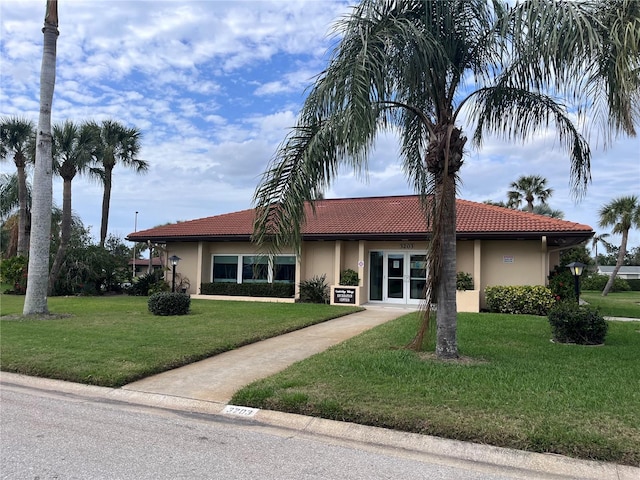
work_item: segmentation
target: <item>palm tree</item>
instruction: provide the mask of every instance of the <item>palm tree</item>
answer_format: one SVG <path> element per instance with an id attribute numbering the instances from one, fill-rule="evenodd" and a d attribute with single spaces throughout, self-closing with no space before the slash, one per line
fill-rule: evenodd
<path id="1" fill-rule="evenodd" d="M 526 210 L 530 212 L 534 212 L 534 200 L 538 200 L 543 205 L 547 205 L 547 201 L 551 196 L 554 191 L 550 188 L 546 188 L 546 179 L 536 174 L 531 176 L 522 176 L 516 181 L 509 184 L 512 190 L 508 191 L 508 208 L 519 208 L 523 201 L 527 203 Z"/>
<path id="2" fill-rule="evenodd" d="M 98 138 L 96 134 L 97 126 L 91 123 L 77 125 L 70 121 L 66 121 L 63 125 L 55 125 L 53 129 L 53 149 L 54 169 L 63 178 L 63 204 L 59 246 L 49 274 L 48 294 L 52 295 L 55 282 L 59 275 L 65 257 L 68 244 L 71 236 L 72 218 L 72 195 L 71 190 L 72 182 L 76 175 L 85 171 L 93 160 L 96 151 Z"/>
<path id="3" fill-rule="evenodd" d="M 117 122 L 105 119 L 99 129 L 100 145 L 98 157 L 99 170 L 94 170 L 102 181 L 104 188 L 102 207 L 101 229 L 100 236 L 100 246 L 104 247 L 107 234 L 113 171 L 118 162 L 140 174 L 148 170 L 148 162 L 137 158 L 140 148 L 141 132 L 135 128 L 128 128 Z"/>
<path id="4" fill-rule="evenodd" d="M 534 213 L 558 219 L 564 219 L 564 212 L 560 210 L 556 209 L 552 209 L 549 205 L 545 204 L 540 204 L 533 207 L 532 213 Z"/>
<path id="5" fill-rule="evenodd" d="M 17 185 L 19 216 L 18 221 L 18 234 L 17 255 L 26 256 L 29 248 L 29 221 L 26 171 L 27 165 L 33 161 L 33 156 L 31 152 L 35 131 L 33 123 L 29 120 L 15 117 L 0 119 L 0 158 L 4 160 L 11 154 L 17 170 Z"/>
<path id="6" fill-rule="evenodd" d="M 451 0 L 444 2 L 409 0 L 363 0 L 336 28 L 342 38 L 327 67 L 314 82 L 300 112 L 298 122 L 280 146 L 253 196 L 257 212 L 253 240 L 275 250 L 291 245 L 298 251 L 301 243 L 300 227 L 305 217 L 305 202 L 326 189 L 343 164 L 359 172 L 366 171 L 366 159 L 377 133 L 386 127 L 400 132 L 402 166 L 412 186 L 428 200 L 427 220 L 431 228 L 426 298 L 430 303 L 433 293 L 437 299 L 436 355 L 441 358 L 458 357 L 456 333 L 456 269 L 455 194 L 467 140 L 458 124 L 462 111 L 475 124 L 473 142 L 479 147 L 485 133 L 500 133 L 510 139 L 524 139 L 532 132 L 554 124 L 562 145 L 568 150 L 575 192 L 581 194 L 589 181 L 590 149 L 563 106 L 553 100 L 558 92 L 565 92 L 578 101 L 591 98 L 581 81 L 592 79 L 620 94 L 620 100 L 633 98 L 639 86 L 629 70 L 637 67 L 638 42 L 620 46 L 619 70 L 607 63 L 596 64 L 587 60 L 612 54 L 601 28 L 604 7 L 595 3 L 528 2 L 511 8 L 498 0 Z M 638 114 L 629 104 L 608 99 L 615 128 L 633 130 L 626 117 Z M 634 5 L 627 1 L 614 3 L 634 12 L 622 24 L 614 26 L 625 31 L 629 21 L 640 21 Z M 420 349 L 431 311 L 427 304 L 423 323 L 412 346 Z M 531 40 L 546 44 L 537 51 Z M 593 102 L 584 107 L 600 107 L 601 103 Z M 616 87 L 625 80 L 627 89 Z M 544 95 L 545 89 L 555 96 Z"/>
<path id="7" fill-rule="evenodd" d="M 598 252 L 597 248 L 599 243 L 602 243 L 606 247 L 610 244 L 605 240 L 611 235 L 607 233 L 603 233 L 599 235 L 595 235 L 592 238 L 592 247 L 594 251 L 594 256 L 596 271 L 598 268 Z"/>
<path id="8" fill-rule="evenodd" d="M 636 195 L 620 197 L 615 199 L 601 207 L 599 214 L 600 219 L 598 224 L 603 228 L 612 226 L 612 233 L 622 235 L 621 243 L 614 269 L 602 292 L 602 296 L 607 296 L 613 285 L 618 272 L 623 263 L 626 252 L 629 230 L 632 228 L 640 228 L 640 204 Z"/>
<path id="9" fill-rule="evenodd" d="M 33 188 L 32 221 L 33 225 L 29 253 L 27 286 L 23 311 L 24 315 L 48 313 L 47 296 L 51 224 L 52 192 L 52 154 L 51 113 L 56 71 L 56 51 L 58 32 L 58 17 L 57 0 L 47 0 L 43 31 L 44 37 L 40 81 L 40 111 L 37 130 L 36 152 Z"/>
<path id="10" fill-rule="evenodd" d="M 0 174 L 0 228 L 2 228 L 2 253 L 5 258 L 16 256 L 19 233 L 19 207 L 20 203 L 19 184 L 18 173 L 11 174 Z M 29 212 L 31 201 L 31 189 L 29 183 L 26 183 L 27 197 L 27 220 L 29 217 Z"/>

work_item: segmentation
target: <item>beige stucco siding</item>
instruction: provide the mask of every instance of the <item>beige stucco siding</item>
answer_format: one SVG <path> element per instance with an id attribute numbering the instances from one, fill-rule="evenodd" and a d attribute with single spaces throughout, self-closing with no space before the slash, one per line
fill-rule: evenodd
<path id="1" fill-rule="evenodd" d="M 335 242 L 331 241 L 326 242 L 322 241 L 316 241 L 314 242 L 303 242 L 302 249 L 301 269 L 302 267 L 301 278 L 302 281 L 311 279 L 315 276 L 319 276 L 326 275 L 327 284 L 332 284 L 335 273 L 334 263 L 335 257 Z"/>
<path id="2" fill-rule="evenodd" d="M 481 291 L 488 286 L 503 285 L 545 285 L 547 273 L 541 260 L 541 242 L 537 241 L 482 241 L 482 257 L 481 264 L 482 272 Z"/>

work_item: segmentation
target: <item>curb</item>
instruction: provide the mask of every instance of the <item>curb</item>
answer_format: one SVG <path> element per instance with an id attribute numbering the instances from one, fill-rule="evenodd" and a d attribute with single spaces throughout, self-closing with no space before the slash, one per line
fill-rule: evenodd
<path id="1" fill-rule="evenodd" d="M 283 436 L 318 437 L 328 443 L 356 446 L 360 448 L 437 464 L 468 468 L 476 471 L 508 473 L 512 478 L 535 479 L 632 480 L 640 479 L 640 468 L 603 462 L 574 459 L 560 455 L 536 453 L 435 437 L 288 413 L 233 406 L 214 402 L 114 388 L 102 387 L 1 372 L 0 384 L 21 388 L 28 388 L 101 401 L 123 403 L 194 414 L 217 415 L 245 422 L 247 426 L 258 424 L 262 427 L 267 426 L 272 434 Z"/>

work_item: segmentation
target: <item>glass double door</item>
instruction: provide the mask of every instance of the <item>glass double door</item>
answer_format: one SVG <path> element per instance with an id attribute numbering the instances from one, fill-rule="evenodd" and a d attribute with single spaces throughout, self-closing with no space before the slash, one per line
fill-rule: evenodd
<path id="1" fill-rule="evenodd" d="M 424 296 L 424 290 L 426 282 L 426 254 L 422 253 L 400 252 L 375 252 L 378 261 L 372 264 L 372 278 L 378 278 L 378 295 L 372 295 L 370 300 L 377 300 L 389 303 L 418 304 Z"/>

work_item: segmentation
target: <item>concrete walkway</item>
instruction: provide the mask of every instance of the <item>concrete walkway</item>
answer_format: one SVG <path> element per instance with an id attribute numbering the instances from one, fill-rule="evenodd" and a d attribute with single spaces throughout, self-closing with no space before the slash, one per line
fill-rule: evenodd
<path id="1" fill-rule="evenodd" d="M 385 307 L 369 307 L 363 311 L 328 321 L 286 334 L 239 348 L 193 364 L 158 374 L 124 386 L 123 389 L 137 392 L 158 394 L 212 402 L 227 403 L 236 391 L 253 381 L 273 375 L 293 364 L 374 327 L 415 310 L 414 308 Z"/>

